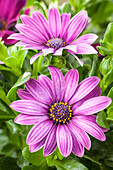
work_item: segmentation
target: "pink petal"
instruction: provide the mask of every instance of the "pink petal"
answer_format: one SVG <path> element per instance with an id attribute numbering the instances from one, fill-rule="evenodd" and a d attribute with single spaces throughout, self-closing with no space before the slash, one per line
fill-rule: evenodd
<path id="1" fill-rule="evenodd" d="M 83 10 L 84 11 L 81 11 L 74 16 L 70 21 L 67 27 L 63 36 L 63 40 L 67 43 L 70 43 L 78 37 L 85 27 L 88 20 L 87 11 Z"/>
<path id="2" fill-rule="evenodd" d="M 44 56 L 45 56 L 51 53 L 54 53 L 55 49 L 53 48 L 46 48 L 42 50 L 44 54 Z"/>
<path id="3" fill-rule="evenodd" d="M 76 110 L 73 110 L 73 113 L 77 115 L 88 115 L 96 113 L 104 109 L 108 106 L 109 106 L 112 100 L 108 97 L 102 96 L 98 96 L 100 97 L 95 97 L 90 99 L 86 101 L 80 106 L 74 109 Z"/>
<path id="4" fill-rule="evenodd" d="M 77 50 L 76 54 L 97 54 L 97 51 L 90 45 L 83 43 L 79 44 L 75 44 L 77 45 Z"/>
<path id="5" fill-rule="evenodd" d="M 70 133 L 66 125 L 62 124 L 64 125 L 60 125 L 59 123 L 57 130 L 57 134 L 56 132 L 57 136 L 57 143 L 59 150 L 64 157 L 70 156 L 68 155 L 71 153 L 72 149 L 72 138 Z"/>
<path id="6" fill-rule="evenodd" d="M 7 30 L 5 31 L 4 32 L 4 36 L 2 38 L 5 44 L 10 45 L 14 44 L 18 41 L 13 39 L 9 39 L 7 38 L 15 32 L 8 30 Z M 1 32 L 1 31 L 0 30 L 0 32 Z"/>
<path id="7" fill-rule="evenodd" d="M 49 133 L 46 139 L 46 141 L 44 145 L 44 156 L 47 156 L 53 153 L 57 146 L 56 137 L 56 133 L 57 127 L 55 124 Z"/>
<path id="8" fill-rule="evenodd" d="M 66 49 L 73 51 L 75 54 L 77 52 L 77 48 L 76 45 L 68 45 L 65 47 L 63 48 Z"/>
<path id="9" fill-rule="evenodd" d="M 60 35 L 61 27 L 61 20 L 59 11 L 55 8 L 54 7 L 50 9 L 52 10 L 49 11 L 49 18 L 48 16 L 49 26 L 50 30 L 54 38 L 56 38 Z"/>
<path id="10" fill-rule="evenodd" d="M 95 34 L 86 34 L 81 36 L 78 38 L 78 39 L 71 43 L 72 44 L 74 45 L 83 43 L 91 45 L 89 44 L 91 44 L 99 37 Z"/>
<path id="11" fill-rule="evenodd" d="M 30 64 L 34 64 L 33 63 L 39 56 L 43 54 L 42 50 L 41 52 L 40 52 L 37 54 L 36 54 L 33 56 L 32 57 L 30 60 Z"/>
<path id="12" fill-rule="evenodd" d="M 61 101 L 64 95 L 65 85 L 64 79 L 63 75 L 61 71 L 55 67 L 51 66 L 47 67 L 49 68 L 51 74 L 53 85 L 54 92 L 56 99 L 56 101 Z"/>
<path id="13" fill-rule="evenodd" d="M 82 67 L 83 67 L 83 61 L 78 58 L 74 53 L 73 51 L 68 50 L 68 52 L 74 56 Z"/>
<path id="14" fill-rule="evenodd" d="M 71 98 L 75 91 L 78 84 L 79 76 L 78 71 L 76 69 L 73 69 L 69 70 L 65 76 L 66 88 L 63 101 L 66 102 Z"/>
<path id="15" fill-rule="evenodd" d="M 42 140 L 49 132 L 53 125 L 53 122 L 50 120 L 46 120 L 41 122 L 40 122 L 33 126 L 33 127 L 30 131 L 27 137 L 26 144 L 27 142 L 27 145 L 35 144 Z"/>
<path id="16" fill-rule="evenodd" d="M 40 77 L 39 75 L 37 79 L 40 83 L 41 84 L 47 89 L 51 96 L 53 103 L 55 102 L 55 96 L 53 90 L 53 86 L 52 82 L 48 77 L 44 75 L 40 75 Z"/>
<path id="17" fill-rule="evenodd" d="M 74 103 L 80 100 L 86 96 L 88 94 L 96 87 L 99 82 L 100 81 L 98 77 L 93 76 L 93 77 L 86 78 L 85 80 L 84 80 L 79 84 L 73 97 L 70 99 L 69 104 L 70 106 L 73 102 Z"/>
<path id="18" fill-rule="evenodd" d="M 51 35 L 48 22 L 45 18 L 40 12 L 36 11 L 35 10 L 32 14 L 32 18 L 34 19 L 37 24 L 37 26 L 38 24 L 44 33 L 45 34 L 47 34 L 48 38 L 48 40 L 52 38 L 52 35 Z"/>
<path id="19" fill-rule="evenodd" d="M 25 83 L 25 85 L 30 94 L 39 101 L 46 104 L 51 105 L 52 104 L 52 100 L 51 96 L 49 92 L 46 88 L 43 88 L 45 87 L 41 85 L 37 80 L 30 78 L 30 80 L 29 81 Z"/>
<path id="20" fill-rule="evenodd" d="M 62 52 L 64 48 L 59 48 L 59 49 L 55 51 L 53 55 L 58 55 L 59 56 L 60 55 L 61 57 L 62 53 Z"/>
<path id="21" fill-rule="evenodd" d="M 62 40 L 62 36 L 63 36 L 67 26 L 68 26 L 70 20 L 71 14 L 64 13 L 62 14 L 61 15 L 61 28 L 60 37 Z"/>
<path id="22" fill-rule="evenodd" d="M 29 100 L 38 101 L 25 89 L 18 89 L 17 92 L 18 96 L 23 100 Z"/>
<path id="23" fill-rule="evenodd" d="M 101 89 L 98 85 L 97 87 L 94 88 L 96 89 L 94 89 L 87 95 L 79 101 L 73 104 L 72 108 L 73 110 L 81 105 L 87 100 L 92 99 L 90 98 L 96 97 L 101 95 Z"/>
<path id="24" fill-rule="evenodd" d="M 74 123 L 76 122 L 70 122 L 68 125 L 69 130 L 72 131 L 72 132 L 80 143 L 87 149 L 90 150 L 91 144 L 90 138 L 89 137 L 85 131 L 83 130 L 81 129 L 83 128 L 81 128 Z"/>
<path id="25" fill-rule="evenodd" d="M 6 64 L 2 61 L 0 61 L 0 64 Z"/>
<path id="26" fill-rule="evenodd" d="M 19 124 L 26 125 L 33 125 L 39 122 L 40 121 L 46 120 L 49 119 L 48 115 L 40 115 L 42 116 L 34 115 L 20 114 L 15 118 L 14 122 Z"/>
<path id="27" fill-rule="evenodd" d="M 100 125 L 96 125 L 98 124 L 93 122 L 95 121 L 90 119 L 92 118 L 87 118 L 87 115 L 86 117 L 84 116 L 76 116 L 75 120 L 74 118 L 73 120 L 77 126 L 78 126 L 91 135 L 99 140 L 104 141 L 105 140 L 105 136 L 102 130 L 99 126 Z"/>
<path id="28" fill-rule="evenodd" d="M 30 146 L 29 147 L 30 152 L 35 152 L 42 148 L 43 147 L 46 140 L 46 135 L 43 139 L 35 144 L 28 145 Z"/>
<path id="29" fill-rule="evenodd" d="M 19 112 L 21 112 L 25 114 L 32 115 L 44 115 L 49 112 L 46 110 L 50 108 L 46 105 L 35 101 L 25 100 L 18 100 L 13 102 L 10 104 L 10 107 Z"/>
<path id="30" fill-rule="evenodd" d="M 77 139 L 73 133 L 72 131 L 71 134 L 73 142 L 72 152 L 76 155 L 80 157 L 83 157 L 84 151 L 84 147 L 83 146 Z"/>

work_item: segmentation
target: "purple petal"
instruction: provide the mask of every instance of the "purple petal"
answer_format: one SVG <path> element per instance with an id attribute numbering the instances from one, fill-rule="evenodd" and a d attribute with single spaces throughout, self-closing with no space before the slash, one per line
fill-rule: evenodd
<path id="1" fill-rule="evenodd" d="M 78 141 L 74 134 L 71 132 L 71 134 L 73 142 L 72 152 L 76 155 L 80 157 L 83 157 L 84 152 L 84 148 L 82 144 Z"/>
<path id="2" fill-rule="evenodd" d="M 19 100 L 12 102 L 10 105 L 10 107 L 19 112 L 21 112 L 28 115 L 44 115 L 49 112 L 46 110 L 50 108 L 46 105 L 35 101 L 25 100 Z"/>
<path id="3" fill-rule="evenodd" d="M 26 144 L 27 142 L 27 145 L 35 144 L 43 139 L 49 132 L 53 125 L 53 122 L 50 120 L 45 120 L 45 121 L 37 123 L 37 124 L 33 126 L 33 127 L 30 131 L 27 137 Z"/>
<path id="4" fill-rule="evenodd" d="M 49 133 L 46 139 L 46 141 L 44 145 L 44 156 L 47 156 L 53 153 L 57 146 L 56 135 L 57 126 L 55 124 Z"/>
<path id="5" fill-rule="evenodd" d="M 74 16 L 70 21 L 67 27 L 63 36 L 63 40 L 68 43 L 72 42 L 74 40 L 78 37 L 85 27 L 88 20 L 87 12 L 84 10 L 82 11 L 81 11 Z"/>
<path id="6" fill-rule="evenodd" d="M 68 50 L 68 52 L 74 56 L 82 67 L 83 67 L 83 61 L 78 58 L 72 51 Z"/>
<path id="7" fill-rule="evenodd" d="M 38 24 L 44 33 L 45 34 L 47 34 L 48 38 L 48 40 L 52 38 L 52 35 L 51 35 L 49 27 L 48 22 L 40 12 L 36 11 L 35 10 L 32 14 L 32 18 L 34 19 L 37 24 L 37 26 Z"/>
<path id="8" fill-rule="evenodd" d="M 86 101 L 80 106 L 74 109 L 76 110 L 73 110 L 73 113 L 77 115 L 88 115 L 96 113 L 104 109 L 108 106 L 109 106 L 112 100 L 108 97 L 102 96 L 98 96 L 100 97 L 95 97 L 90 99 Z"/>
<path id="9" fill-rule="evenodd" d="M 80 36 L 78 39 L 71 43 L 72 45 L 81 44 L 82 43 L 89 44 L 89 45 L 93 43 L 98 37 L 96 34 L 87 34 Z"/>
<path id="10" fill-rule="evenodd" d="M 48 20 L 49 22 L 49 27 L 52 34 L 54 38 L 56 38 L 60 35 L 61 27 L 61 20 L 59 11 L 55 8 L 54 7 L 50 9 L 49 14 Z"/>
<path id="11" fill-rule="evenodd" d="M 96 87 L 99 82 L 100 81 L 98 77 L 93 76 L 93 77 L 86 78 L 85 80 L 84 80 L 79 84 L 73 97 L 70 99 L 69 104 L 70 106 L 73 102 L 74 103 L 80 100 L 86 96 L 88 94 Z"/>
<path id="12" fill-rule="evenodd" d="M 89 150 L 91 146 L 91 142 L 89 137 L 85 131 L 83 130 L 81 130 L 83 129 L 78 127 L 80 126 L 77 126 L 74 122 L 70 122 L 67 126 L 68 126 L 69 130 L 73 132 L 72 133 L 76 136 L 74 137 L 77 138 L 77 139 L 85 148 Z"/>
<path id="13" fill-rule="evenodd" d="M 43 138 L 43 139 L 35 144 L 33 144 L 29 145 L 29 148 L 30 152 L 35 152 L 42 148 L 43 147 L 46 140 L 46 137 Z"/>
<path id="14" fill-rule="evenodd" d="M 38 52 L 40 53 L 36 54 L 33 56 L 32 57 L 30 60 L 30 64 L 34 64 L 33 63 L 39 56 L 43 54 L 43 52 Z"/>
<path id="15" fill-rule="evenodd" d="M 52 104 L 52 101 L 51 96 L 49 92 L 46 88 L 43 88 L 45 87 L 41 85 L 37 80 L 30 78 L 30 80 L 29 81 L 25 83 L 25 85 L 30 94 L 39 101 L 41 101 L 43 103 L 50 105 Z"/>
<path id="16" fill-rule="evenodd" d="M 66 45 L 68 46 L 64 47 L 64 49 L 68 49 L 70 52 L 70 50 L 74 52 L 75 54 L 77 51 L 77 46 L 75 45 Z"/>
<path id="17" fill-rule="evenodd" d="M 73 145 L 72 140 L 72 138 L 70 132 L 67 127 L 67 126 L 63 124 L 64 125 L 60 125 L 59 123 L 57 130 L 57 134 L 56 132 L 57 136 L 57 143 L 59 150 L 64 157 L 66 157 L 71 153 L 72 149 L 72 143 Z"/>
<path id="18" fill-rule="evenodd" d="M 53 103 L 55 102 L 55 96 L 53 90 L 53 86 L 52 82 L 48 77 L 44 75 L 40 75 L 40 77 L 39 75 L 37 79 L 40 83 L 41 84 L 47 89 L 51 96 Z"/>
<path id="19" fill-rule="evenodd" d="M 87 116 L 76 116 L 73 120 L 77 126 L 78 126 L 91 135 L 99 140 L 104 141 L 105 140 L 105 136 L 102 129 L 101 128 L 100 126 L 99 128 L 99 124 L 98 126 L 96 122 L 95 124 L 93 119 L 95 119 Z"/>
<path id="20" fill-rule="evenodd" d="M 15 118 L 14 122 L 19 124 L 26 125 L 33 125 L 39 122 L 40 121 L 46 120 L 50 118 L 46 115 L 36 116 L 38 115 L 32 115 L 20 114 Z"/>
<path id="21" fill-rule="evenodd" d="M 75 91 L 78 84 L 79 76 L 78 71 L 76 69 L 73 69 L 69 70 L 65 76 L 66 88 L 63 101 L 66 102 L 71 98 Z"/>
<path id="22" fill-rule="evenodd" d="M 55 49 L 53 48 L 46 48 L 42 50 L 44 54 L 44 56 L 45 56 L 51 53 L 54 53 Z"/>
<path id="23" fill-rule="evenodd" d="M 63 75 L 61 71 L 55 67 L 51 66 L 47 67 L 49 68 L 51 74 L 53 85 L 54 93 L 56 97 L 56 101 L 61 101 L 64 95 L 65 85 L 64 79 Z"/>
<path id="24" fill-rule="evenodd" d="M 90 98 L 96 97 L 101 95 L 101 89 L 98 85 L 97 87 L 94 88 L 96 89 L 94 89 L 87 95 L 79 101 L 75 103 L 74 104 L 72 107 L 73 110 L 81 105 L 87 100 L 92 99 Z"/>
<path id="25" fill-rule="evenodd" d="M 5 43 L 5 44 L 10 45 L 15 44 L 17 41 L 18 40 L 10 39 L 7 38 L 15 32 L 9 30 L 5 30 L 4 33 L 3 37 L 2 38 Z M 0 32 L 1 32 L 1 31 L 0 30 Z"/>
<path id="26" fill-rule="evenodd" d="M 77 50 L 76 54 L 97 54 L 97 51 L 90 45 L 83 43 L 79 44 L 76 44 L 77 48 Z"/>
<path id="27" fill-rule="evenodd" d="M 23 100 L 29 100 L 38 101 L 25 89 L 18 89 L 17 92 L 18 96 Z"/>
<path id="28" fill-rule="evenodd" d="M 71 14 L 63 13 L 61 16 L 61 28 L 60 37 L 62 40 L 62 36 L 63 36 L 67 26 L 68 26 L 70 20 Z"/>

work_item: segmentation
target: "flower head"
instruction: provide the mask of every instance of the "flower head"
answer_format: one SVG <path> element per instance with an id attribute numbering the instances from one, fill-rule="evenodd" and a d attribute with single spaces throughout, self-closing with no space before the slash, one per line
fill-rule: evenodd
<path id="1" fill-rule="evenodd" d="M 2 37 L 3 41 L 4 39 L 5 44 L 13 44 L 18 41 L 13 40 L 15 39 L 11 40 L 8 40 L 7 38 L 16 31 L 17 31 L 15 27 L 16 21 L 17 21 L 17 17 L 22 7 L 25 5 L 26 1 L 26 0 L 0 0 L 0 37 Z"/>
<path id="2" fill-rule="evenodd" d="M 93 34 L 87 34 L 82 36 L 77 39 L 77 38 L 83 30 L 85 27 L 88 20 L 87 12 L 84 10 L 78 13 L 70 20 L 70 14 L 64 13 L 61 16 L 56 8 L 52 8 L 49 12 L 48 21 L 46 20 L 42 14 L 37 11 L 33 12 L 32 14 L 32 18 L 26 15 L 21 15 L 21 20 L 23 24 L 19 24 L 15 27 L 22 33 L 14 34 L 9 38 L 13 38 L 21 41 L 17 43 L 17 46 L 24 46 L 23 50 L 24 49 L 33 49 L 40 50 L 42 51 L 35 55 L 31 58 L 31 64 L 42 54 L 46 55 L 50 53 L 54 55 L 62 55 L 63 48 L 64 49 L 68 49 L 68 52 L 74 56 L 82 66 L 83 62 L 74 54 L 93 54 L 98 52 L 90 45 L 97 39 L 97 35 Z"/>
<path id="3" fill-rule="evenodd" d="M 106 129 L 99 126 L 96 122 L 96 116 L 92 114 L 99 112 L 104 109 L 111 103 L 110 97 L 100 96 L 101 90 L 99 86 L 96 85 L 100 82 L 98 77 L 91 77 L 84 79 L 78 86 L 78 81 L 79 77 L 77 69 L 71 69 L 64 77 L 61 71 L 55 67 L 49 66 L 49 69 L 51 73 L 52 81 L 47 77 L 43 75 L 40 75 L 37 80 L 31 78 L 29 81 L 25 83 L 26 89 L 19 89 L 18 94 L 22 100 L 14 101 L 10 106 L 15 110 L 22 113 L 16 117 L 15 122 L 19 124 L 28 125 L 34 125 L 30 131 L 27 137 L 27 143 L 31 152 L 35 152 L 44 146 L 44 156 L 47 156 L 54 152 L 57 146 L 64 157 L 67 157 L 72 151 L 76 156 L 82 157 L 84 153 L 84 147 L 89 150 L 91 146 L 91 142 L 89 136 L 86 134 L 88 133 L 99 140 L 104 141 L 105 137 L 104 133 Z"/>

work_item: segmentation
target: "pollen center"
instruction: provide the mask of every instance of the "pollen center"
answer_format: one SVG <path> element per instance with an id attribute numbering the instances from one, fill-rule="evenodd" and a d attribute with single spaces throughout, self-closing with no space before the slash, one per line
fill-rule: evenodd
<path id="1" fill-rule="evenodd" d="M 67 124 L 72 117 L 72 113 L 71 106 L 70 106 L 66 103 L 61 102 L 59 103 L 53 103 L 55 104 L 51 106 L 50 109 L 50 115 L 49 116 L 51 120 L 53 120 L 54 123 Z"/>
<path id="2" fill-rule="evenodd" d="M 57 49 L 65 46 L 65 43 L 62 39 L 58 38 L 52 38 L 54 39 L 50 39 L 47 43 L 46 46 L 50 47 L 51 48 Z"/>
<path id="3" fill-rule="evenodd" d="M 5 21 L 1 21 L 0 19 L 0 30 L 5 30 L 6 28 L 6 22 Z"/>

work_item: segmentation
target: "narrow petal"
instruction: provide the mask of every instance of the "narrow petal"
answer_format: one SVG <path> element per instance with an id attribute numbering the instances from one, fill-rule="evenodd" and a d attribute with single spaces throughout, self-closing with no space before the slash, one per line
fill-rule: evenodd
<path id="1" fill-rule="evenodd" d="M 27 145 L 35 144 L 43 139 L 49 132 L 53 125 L 53 122 L 50 120 L 46 120 L 41 122 L 40 122 L 33 126 L 33 127 L 30 131 L 27 137 L 26 144 L 27 142 Z"/>
<path id="2" fill-rule="evenodd" d="M 62 53 L 62 52 L 64 48 L 59 48 L 59 49 L 55 51 L 53 55 L 58 55 L 59 56 L 60 55 L 61 57 Z"/>
<path id="3" fill-rule="evenodd" d="M 108 106 L 109 106 L 112 100 L 108 97 L 102 96 L 98 96 L 100 97 L 95 97 L 90 99 L 86 101 L 80 106 L 74 109 L 76 110 L 73 110 L 73 113 L 77 115 L 88 115 L 96 113 L 104 109 Z"/>
<path id="4" fill-rule="evenodd" d="M 26 89 L 18 89 L 17 92 L 18 96 L 23 100 L 26 100 L 37 101 Z"/>
<path id="5" fill-rule="evenodd" d="M 44 75 L 40 75 L 40 77 L 39 75 L 37 79 L 40 83 L 41 84 L 47 89 L 51 96 L 53 103 L 55 102 L 55 96 L 53 90 L 53 86 L 52 82 L 48 77 Z"/>
<path id="6" fill-rule="evenodd" d="M 53 85 L 54 93 L 56 97 L 56 101 L 61 101 L 64 95 L 65 85 L 64 79 L 63 75 L 61 71 L 55 67 L 51 66 L 47 67 L 49 68 L 51 74 Z"/>
<path id="7" fill-rule="evenodd" d="M 42 50 L 44 54 L 44 56 L 45 56 L 51 53 L 54 53 L 54 50 L 56 49 L 52 48 L 46 48 Z"/>
<path id="8" fill-rule="evenodd" d="M 50 108 L 46 105 L 35 101 L 25 100 L 18 100 L 13 102 L 10 104 L 10 106 L 11 108 L 19 112 L 21 112 L 25 114 L 32 115 L 44 115 L 49 112 L 46 110 Z"/>
<path id="9" fill-rule="evenodd" d="M 55 124 L 49 133 L 46 139 L 46 141 L 44 145 L 44 156 L 47 156 L 53 153 L 57 146 L 56 135 L 57 126 Z"/>
<path id="10" fill-rule="evenodd" d="M 80 143 L 87 149 L 89 150 L 91 146 L 91 142 L 89 137 L 84 130 L 81 129 L 83 128 L 78 128 L 80 127 L 76 125 L 75 122 L 72 122 L 68 124 L 68 127 L 71 132 L 72 130 L 72 132 Z"/>
<path id="11" fill-rule="evenodd" d="M 46 140 L 46 135 L 43 139 L 35 144 L 28 145 L 30 146 L 29 147 L 30 152 L 35 152 L 42 148 L 43 147 Z"/>
<path id="12" fill-rule="evenodd" d="M 76 54 L 97 54 L 97 51 L 90 45 L 83 43 L 79 44 L 77 44 L 77 50 Z"/>
<path id="13" fill-rule="evenodd" d="M 55 8 L 54 7 L 50 9 L 52 10 L 49 11 L 49 18 L 48 16 L 49 26 L 50 30 L 54 38 L 56 38 L 60 35 L 61 27 L 61 20 L 59 11 Z"/>
<path id="14" fill-rule="evenodd" d="M 39 12 L 38 11 L 34 11 L 32 14 L 32 17 L 35 21 L 40 27 L 44 33 L 45 34 L 47 34 L 48 38 L 48 40 L 52 38 L 52 35 L 51 35 L 48 22 L 43 15 Z"/>
<path id="15" fill-rule="evenodd" d="M 69 105 L 78 101 L 83 98 L 88 94 L 96 87 L 99 82 L 100 81 L 98 77 L 93 76 L 93 77 L 86 78 L 86 79 L 81 82 L 78 86 L 74 95 L 70 100 L 69 103 Z"/>
<path id="16" fill-rule="evenodd" d="M 30 80 L 29 81 L 25 83 L 25 85 L 30 94 L 39 101 L 48 105 L 51 105 L 52 103 L 51 95 L 50 95 L 49 91 L 45 88 L 43 88 L 45 87 L 41 85 L 37 80 L 30 78 Z"/>
<path id="17" fill-rule="evenodd" d="M 87 11 L 83 10 L 84 11 L 81 11 L 74 16 L 70 21 L 67 27 L 63 36 L 63 40 L 67 43 L 70 43 L 78 37 L 85 27 L 88 20 Z"/>
<path id="18" fill-rule="evenodd" d="M 70 132 L 67 127 L 67 126 L 63 124 L 64 125 L 60 125 L 59 123 L 57 130 L 57 143 L 59 150 L 64 157 L 70 156 L 69 155 L 71 152 L 72 151 L 72 147 L 73 143 L 72 142 L 72 138 Z"/>
<path id="19" fill-rule="evenodd" d="M 76 45 L 68 45 L 65 47 L 63 48 L 66 49 L 73 51 L 75 54 L 77 52 L 77 48 Z"/>
<path id="20" fill-rule="evenodd" d="M 6 64 L 2 61 L 0 61 L 0 64 Z"/>
<path id="21" fill-rule="evenodd" d="M 78 58 L 72 51 L 68 50 L 69 53 L 74 56 L 82 67 L 83 67 L 83 61 Z"/>
<path id="22" fill-rule="evenodd" d="M 72 131 L 71 134 L 73 142 L 72 152 L 76 155 L 80 157 L 83 157 L 84 151 L 84 147 L 77 139 L 73 133 Z"/>
<path id="23" fill-rule="evenodd" d="M 71 98 L 75 91 L 78 84 L 79 76 L 78 71 L 76 69 L 72 69 L 70 70 L 69 70 L 65 76 L 66 89 L 65 92 L 63 101 L 66 102 Z"/>
<path id="24" fill-rule="evenodd" d="M 71 14 L 66 13 L 62 13 L 64 14 L 61 14 L 61 28 L 60 37 L 62 40 L 62 36 L 63 36 L 66 29 L 68 25 L 70 20 Z"/>
<path id="25" fill-rule="evenodd" d="M 73 110 L 81 105 L 87 100 L 91 99 L 91 98 L 100 96 L 101 94 L 101 89 L 98 85 L 97 87 L 94 88 L 96 89 L 94 89 L 87 95 L 79 101 L 73 104 L 72 108 Z"/>
<path id="26" fill-rule="evenodd" d="M 91 118 L 87 118 L 87 116 L 85 117 L 86 116 L 82 117 L 84 116 L 78 116 L 74 119 L 73 120 L 77 126 L 78 126 L 91 135 L 99 140 L 104 141 L 106 139 L 103 131 L 99 126 L 99 124 L 98 126 L 96 122 L 95 124 L 92 120 L 91 122 Z"/>
<path id="27" fill-rule="evenodd" d="M 95 34 L 86 34 L 81 36 L 78 38 L 78 39 L 71 43 L 72 44 L 74 45 L 83 43 L 91 45 L 89 44 L 91 44 L 99 37 Z"/>
<path id="28" fill-rule="evenodd" d="M 30 64 L 34 64 L 33 63 L 39 56 L 43 54 L 42 50 L 41 52 L 40 52 L 37 54 L 36 54 L 33 56 L 32 57 L 30 60 Z"/>
<path id="29" fill-rule="evenodd" d="M 48 115 L 43 115 L 39 116 L 35 115 L 19 114 L 15 119 L 14 122 L 19 124 L 26 125 L 33 125 L 39 122 L 40 121 L 46 120 L 49 119 Z"/>

